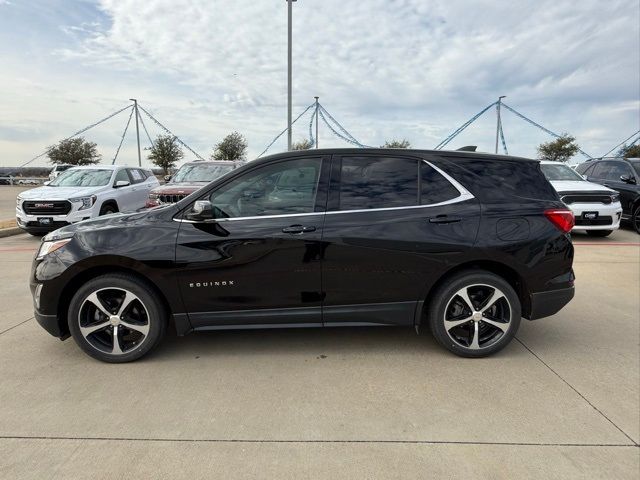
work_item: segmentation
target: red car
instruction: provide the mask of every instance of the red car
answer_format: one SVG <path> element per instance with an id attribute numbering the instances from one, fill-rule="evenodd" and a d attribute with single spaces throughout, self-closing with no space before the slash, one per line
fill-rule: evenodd
<path id="1" fill-rule="evenodd" d="M 240 161 L 196 161 L 183 164 L 173 176 L 166 176 L 167 183 L 151 190 L 145 206 L 148 208 L 170 203 L 176 203 L 182 199 L 206 185 L 212 181 L 230 172 L 245 163 Z"/>

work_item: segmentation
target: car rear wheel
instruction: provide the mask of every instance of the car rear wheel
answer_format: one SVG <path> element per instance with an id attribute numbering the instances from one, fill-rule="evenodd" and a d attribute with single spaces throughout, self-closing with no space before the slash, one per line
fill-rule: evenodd
<path id="1" fill-rule="evenodd" d="M 167 314 L 162 304 L 157 300 L 157 296 L 146 284 L 135 276 L 123 274 L 108 274 L 92 279 L 79 289 L 70 302 L 68 319 L 71 333 L 75 341 L 86 353 L 99 360 L 112 363 L 122 363 L 136 360 L 151 351 L 161 340 L 165 332 L 167 321 Z"/>
<path id="2" fill-rule="evenodd" d="M 587 234 L 591 236 L 598 237 L 605 237 L 610 235 L 613 231 L 614 230 L 586 230 Z"/>
<path id="3" fill-rule="evenodd" d="M 505 347 L 516 334 L 521 320 L 521 307 L 519 299 L 511 285 L 499 276 L 485 271 L 477 270 L 463 272 L 448 279 L 434 293 L 427 312 L 427 318 L 432 334 L 439 343 L 451 352 L 464 357 L 483 357 L 494 353 Z"/>

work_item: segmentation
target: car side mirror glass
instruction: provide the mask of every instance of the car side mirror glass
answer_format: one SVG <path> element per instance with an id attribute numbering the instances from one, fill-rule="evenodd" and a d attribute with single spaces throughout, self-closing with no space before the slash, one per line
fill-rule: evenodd
<path id="1" fill-rule="evenodd" d="M 621 181 L 625 183 L 632 184 L 636 184 L 636 180 L 635 177 L 628 175 L 621 175 L 620 178 Z"/>
<path id="2" fill-rule="evenodd" d="M 165 175 L 164 177 L 164 181 L 167 182 L 169 182 L 171 180 L 172 176 L 170 175 Z"/>
<path id="3" fill-rule="evenodd" d="M 115 182 L 113 187 L 115 188 L 119 188 L 129 186 L 131 182 L 127 181 L 121 180 Z"/>
<path id="4" fill-rule="evenodd" d="M 200 221 L 209 220 L 214 218 L 214 210 L 212 205 L 209 200 L 197 200 L 194 204 L 189 213 L 187 213 L 187 219 L 196 221 Z"/>

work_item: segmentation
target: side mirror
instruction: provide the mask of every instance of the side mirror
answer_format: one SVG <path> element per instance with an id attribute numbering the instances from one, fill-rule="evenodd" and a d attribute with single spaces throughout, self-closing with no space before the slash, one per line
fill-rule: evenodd
<path id="1" fill-rule="evenodd" d="M 172 176 L 173 175 L 165 175 L 164 177 L 164 181 L 167 182 L 169 182 L 171 180 Z"/>
<path id="2" fill-rule="evenodd" d="M 635 177 L 628 175 L 621 175 L 620 178 L 621 181 L 628 184 L 636 184 L 636 180 Z"/>
<path id="3" fill-rule="evenodd" d="M 130 185 L 130 183 L 131 182 L 122 180 L 120 181 L 115 182 L 113 188 L 118 188 L 125 187 Z"/>
<path id="4" fill-rule="evenodd" d="M 186 214 L 187 219 L 197 221 L 209 220 L 214 218 L 213 207 L 210 201 L 206 200 L 197 200 L 194 204 L 190 212 Z"/>

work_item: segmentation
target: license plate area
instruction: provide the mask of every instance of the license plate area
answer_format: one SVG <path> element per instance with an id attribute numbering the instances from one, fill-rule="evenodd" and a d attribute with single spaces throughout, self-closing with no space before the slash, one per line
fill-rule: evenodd
<path id="1" fill-rule="evenodd" d="M 591 220 L 589 221 L 597 220 L 599 215 L 599 212 L 583 212 L 582 214 L 582 218 L 586 220 Z"/>
<path id="2" fill-rule="evenodd" d="M 47 226 L 52 224 L 53 222 L 53 218 L 51 217 L 37 217 L 37 221 L 40 225 Z"/>

